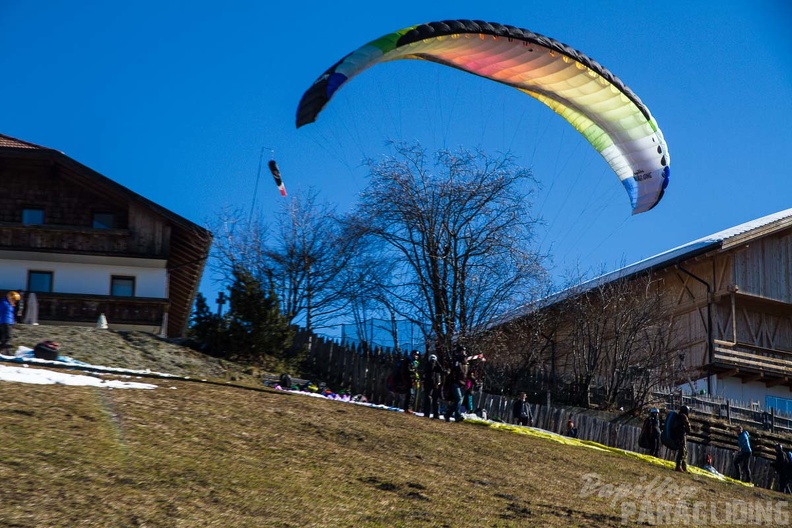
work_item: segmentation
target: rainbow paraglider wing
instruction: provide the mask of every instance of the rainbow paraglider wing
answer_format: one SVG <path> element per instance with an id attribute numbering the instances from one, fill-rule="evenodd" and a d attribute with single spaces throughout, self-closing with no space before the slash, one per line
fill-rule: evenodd
<path id="1" fill-rule="evenodd" d="M 555 40 L 517 27 L 479 21 L 453 20 L 417 25 L 391 33 L 373 41 L 346 56 L 320 76 L 301 98 L 297 113 L 297 127 L 313 122 L 338 89 L 354 76 L 375 64 L 400 59 L 417 59 L 431 61 L 463 70 L 516 88 L 544 103 L 574 126 L 605 159 L 617 175 L 628 193 L 634 214 L 649 210 L 659 202 L 668 183 L 670 174 L 668 148 L 657 123 L 641 100 L 615 76 L 589 57 Z"/>

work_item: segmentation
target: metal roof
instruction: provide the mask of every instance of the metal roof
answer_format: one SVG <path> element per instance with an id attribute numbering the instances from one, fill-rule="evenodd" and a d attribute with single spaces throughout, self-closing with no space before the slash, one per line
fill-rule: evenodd
<path id="1" fill-rule="evenodd" d="M 743 242 L 748 239 L 765 235 L 783 228 L 792 227 L 792 208 L 756 219 L 692 241 L 645 259 L 597 277 L 573 287 L 565 289 L 515 309 L 499 317 L 488 325 L 489 328 L 505 323 L 536 310 L 550 306 L 570 296 L 622 278 L 628 277 L 642 272 L 666 268 L 685 260 L 712 250 L 732 245 L 731 242 Z"/>

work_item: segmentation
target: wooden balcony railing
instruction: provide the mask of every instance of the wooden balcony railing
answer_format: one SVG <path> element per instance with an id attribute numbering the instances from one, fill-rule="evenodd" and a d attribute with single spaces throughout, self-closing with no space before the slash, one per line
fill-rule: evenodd
<path id="1" fill-rule="evenodd" d="M 713 352 L 713 366 L 723 369 L 732 370 L 759 378 L 792 378 L 792 352 L 768 349 L 742 343 L 732 343 L 716 340 Z"/>
<path id="2" fill-rule="evenodd" d="M 33 226 L 14 224 L 0 224 L 0 249 L 21 251 L 39 251 L 93 254 L 117 256 L 136 256 L 154 258 L 166 258 L 166 245 L 162 244 L 158 249 L 152 241 L 143 242 L 135 238 L 128 229 L 95 229 L 87 227 L 59 226 L 44 225 L 40 226 Z"/>
<path id="3" fill-rule="evenodd" d="M 118 324 L 158 326 L 162 324 L 164 314 L 169 304 L 168 299 L 132 297 L 121 297 L 56 293 L 36 293 L 39 310 L 39 320 L 43 322 L 52 321 L 61 321 L 73 323 L 96 323 L 101 313 L 105 315 L 108 321 Z"/>

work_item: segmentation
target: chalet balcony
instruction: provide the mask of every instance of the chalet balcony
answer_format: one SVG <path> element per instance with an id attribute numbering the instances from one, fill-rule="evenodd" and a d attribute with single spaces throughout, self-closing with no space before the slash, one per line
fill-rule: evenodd
<path id="1" fill-rule="evenodd" d="M 44 225 L 27 225 L 0 223 L 0 248 L 13 251 L 31 251 L 112 256 L 130 256 L 154 258 L 167 258 L 165 247 L 155 247 L 154 243 L 140 244 L 128 229 L 97 229 L 88 227 Z"/>
<path id="2" fill-rule="evenodd" d="M 114 324 L 133 325 L 160 326 L 169 304 L 167 299 L 134 297 L 122 297 L 57 293 L 36 293 L 39 309 L 38 318 L 41 323 L 54 322 L 63 322 L 79 324 L 95 324 L 101 314 L 105 314 L 107 320 Z"/>
<path id="3" fill-rule="evenodd" d="M 709 371 L 724 376 L 733 376 L 741 378 L 744 383 L 752 381 L 759 381 L 764 383 L 769 387 L 777 385 L 789 385 L 792 380 L 792 351 L 787 351 L 768 349 L 742 343 L 737 343 L 715 340 L 714 345 L 712 362 L 709 366 Z"/>

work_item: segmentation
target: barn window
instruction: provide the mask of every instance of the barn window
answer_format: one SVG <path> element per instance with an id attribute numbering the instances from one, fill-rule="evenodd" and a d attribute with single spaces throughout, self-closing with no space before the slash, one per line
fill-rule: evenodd
<path id="1" fill-rule="evenodd" d="M 22 212 L 22 223 L 25 225 L 39 225 L 44 224 L 44 209 L 28 208 L 24 208 Z"/>
<path id="2" fill-rule="evenodd" d="M 115 228 L 115 214 L 111 213 L 94 212 L 92 222 L 92 227 L 96 229 L 111 229 Z"/>
<path id="3" fill-rule="evenodd" d="M 133 297 L 135 293 L 135 278 L 131 277 L 113 276 L 111 280 L 111 296 L 129 297 Z"/>
<path id="4" fill-rule="evenodd" d="M 53 273 L 48 271 L 36 271 L 30 270 L 28 273 L 28 283 L 27 290 L 33 292 L 52 292 L 53 278 Z"/>

